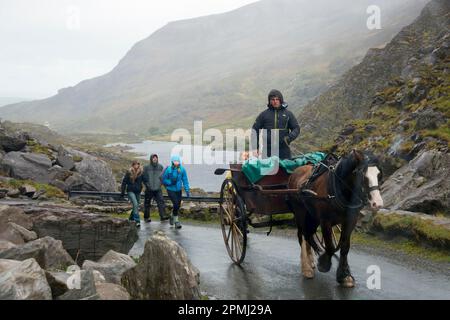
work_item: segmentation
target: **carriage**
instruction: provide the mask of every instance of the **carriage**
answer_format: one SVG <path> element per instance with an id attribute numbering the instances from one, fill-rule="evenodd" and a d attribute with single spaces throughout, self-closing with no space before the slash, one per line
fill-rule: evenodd
<path id="1" fill-rule="evenodd" d="M 290 206 L 289 197 L 293 195 L 299 195 L 299 189 L 288 189 L 289 174 L 284 170 L 279 168 L 276 174 L 265 176 L 256 183 L 251 183 L 242 170 L 242 164 L 230 164 L 230 169 L 216 169 L 215 174 L 220 175 L 227 171 L 232 173 L 223 181 L 220 194 L 219 207 L 220 219 L 225 246 L 232 261 L 237 264 L 241 264 L 244 260 L 246 252 L 248 232 L 249 226 L 256 228 L 270 228 L 269 235 L 273 226 L 282 225 L 290 225 L 294 224 L 294 218 L 290 219 L 274 219 L 276 215 L 283 215 L 294 212 Z M 314 240 L 322 250 L 326 247 L 319 228 L 314 236 Z M 255 223 L 248 217 L 252 214 L 271 217 L 266 222 Z M 336 226 L 333 230 L 333 241 L 337 244 L 337 235 L 340 231 L 340 227 Z"/>

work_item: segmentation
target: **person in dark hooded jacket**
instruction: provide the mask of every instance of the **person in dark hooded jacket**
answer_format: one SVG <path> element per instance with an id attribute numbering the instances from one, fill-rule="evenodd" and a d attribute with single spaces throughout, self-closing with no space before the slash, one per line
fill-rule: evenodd
<path id="1" fill-rule="evenodd" d="M 159 163 L 159 159 L 157 154 L 152 154 L 150 157 L 150 164 L 144 166 L 143 172 L 143 176 L 144 184 L 146 188 L 145 192 L 144 209 L 144 218 L 145 222 L 151 222 L 150 216 L 151 202 L 154 198 L 157 204 L 161 222 L 170 219 L 165 213 L 165 205 L 161 188 L 162 184 L 160 177 L 163 171 L 163 166 Z"/>
<path id="2" fill-rule="evenodd" d="M 292 157 L 289 144 L 297 138 L 300 132 L 300 127 L 296 118 L 291 111 L 287 110 L 288 104 L 284 101 L 282 93 L 277 90 L 271 90 L 268 96 L 268 104 L 266 110 L 259 114 L 252 128 L 252 144 L 256 144 L 258 155 L 260 152 L 260 146 L 259 135 L 261 129 L 267 129 L 267 146 L 265 146 L 267 157 L 275 155 L 272 149 L 275 149 L 277 143 L 279 150 L 279 159 L 289 159 Z M 278 130 L 278 141 L 271 141 L 271 130 Z"/>

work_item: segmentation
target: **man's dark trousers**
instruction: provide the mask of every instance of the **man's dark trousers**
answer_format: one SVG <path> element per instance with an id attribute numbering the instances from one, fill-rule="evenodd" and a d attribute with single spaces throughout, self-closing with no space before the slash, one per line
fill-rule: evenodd
<path id="1" fill-rule="evenodd" d="M 161 189 L 159 190 L 148 190 L 148 188 L 145 192 L 144 207 L 144 219 L 148 219 L 150 218 L 150 214 L 151 202 L 154 198 L 156 202 L 158 207 L 160 218 L 162 218 L 166 216 L 165 211 L 165 205 Z"/>

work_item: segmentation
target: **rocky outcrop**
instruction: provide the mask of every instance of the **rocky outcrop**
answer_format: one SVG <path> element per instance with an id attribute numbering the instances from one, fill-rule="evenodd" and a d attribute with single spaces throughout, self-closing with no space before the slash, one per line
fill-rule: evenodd
<path id="1" fill-rule="evenodd" d="M 450 219 L 446 217 L 441 217 L 433 216 L 423 213 L 398 210 L 390 210 L 382 209 L 373 217 L 370 228 L 372 232 L 379 233 L 384 237 L 401 237 L 434 247 L 450 251 Z"/>
<path id="2" fill-rule="evenodd" d="M 73 148 L 67 148 L 67 150 L 70 154 L 74 156 L 83 159 L 79 162 L 75 163 L 75 169 L 85 180 L 86 188 L 82 190 L 86 190 L 99 190 L 107 192 L 111 192 L 116 191 L 116 186 L 114 177 L 112 171 L 110 167 L 106 162 L 86 153 L 72 149 Z"/>
<path id="3" fill-rule="evenodd" d="M 130 294 L 133 299 L 153 300 L 196 299 L 200 299 L 199 280 L 199 271 L 191 263 L 182 247 L 161 232 L 158 232 L 148 239 L 145 245 L 144 253 L 141 257 L 137 266 L 125 272 L 122 277 L 122 284 Z"/>
<path id="4" fill-rule="evenodd" d="M 450 154 L 432 150 L 423 152 L 420 154 L 408 164 L 398 170 L 382 185 L 381 190 L 385 205 L 385 207 L 395 210 L 401 210 L 423 212 L 429 214 L 440 212 L 450 215 L 450 182 L 449 178 L 450 172 Z"/>
<path id="5" fill-rule="evenodd" d="M 35 232 L 28 230 L 23 227 L 12 222 L 8 222 L 7 227 L 7 228 L 11 230 L 15 230 L 21 236 L 24 241 L 25 242 L 29 242 L 37 239 L 37 235 Z M 1 235 L 0 237 L 1 239 Z"/>
<path id="6" fill-rule="evenodd" d="M 74 281 L 65 281 L 70 283 L 71 288 L 63 293 L 63 294 L 56 297 L 57 300 L 130 300 L 130 296 L 125 288 L 117 284 L 109 283 L 105 282 L 104 279 L 98 271 L 87 270 L 76 271 L 73 276 L 75 276 Z M 61 276 L 61 278 L 58 282 L 62 282 L 65 276 Z M 62 287 L 59 289 L 63 289 L 63 285 L 64 284 L 60 283 Z M 57 284 L 52 281 L 52 283 Z"/>
<path id="7" fill-rule="evenodd" d="M 25 242 L 30 241 L 36 239 L 36 235 L 29 231 L 32 227 L 32 223 L 31 218 L 24 213 L 24 211 L 19 208 L 17 208 L 6 206 L 0 206 L 0 240 L 5 240 L 18 245 L 24 244 Z"/>
<path id="8" fill-rule="evenodd" d="M 19 151 L 23 149 L 26 145 L 26 140 L 21 136 L 17 134 L 10 134 L 6 132 L 4 131 L 6 130 L 0 130 L 0 150 L 3 150 L 4 152 Z"/>
<path id="9" fill-rule="evenodd" d="M 73 283 L 75 287 L 67 291 L 63 294 L 57 297 L 58 300 L 99 300 L 99 295 L 97 294 L 94 275 L 92 271 L 78 271 L 75 276 L 80 278 L 76 279 Z"/>
<path id="10" fill-rule="evenodd" d="M 123 273 L 128 270 L 136 266 L 136 264 L 130 256 L 123 254 L 110 250 L 97 262 L 92 261 L 88 260 L 84 261 L 82 268 L 84 270 L 96 270 L 100 272 L 105 278 L 106 282 L 117 284 L 121 284 L 121 278 Z"/>
<path id="11" fill-rule="evenodd" d="M 43 206 L 30 206 L 24 208 L 24 211 L 32 217 L 34 225 L 33 229 L 39 237 L 46 236 L 50 236 L 62 241 L 64 247 L 80 266 L 87 259 L 95 261 L 101 258 L 110 250 L 127 254 L 138 238 L 137 230 L 134 223 L 127 220 L 115 218 L 105 215 L 94 214 L 80 209 L 71 207 Z"/>
<path id="12" fill-rule="evenodd" d="M 23 261 L 17 261 L 4 259 L 0 259 L 0 300 L 52 300 L 52 295 L 51 290 L 47 282 L 45 273 L 36 261 L 35 259 L 27 259 Z"/>
<path id="13" fill-rule="evenodd" d="M 22 179 L 24 180 L 29 179 L 37 182 L 44 183 L 50 183 L 49 170 L 52 166 L 52 162 L 46 155 L 40 154 L 20 152 L 8 152 L 4 157 L 1 164 L 2 171 L 8 174 L 8 176 L 18 179 Z"/>
<path id="14" fill-rule="evenodd" d="M 111 283 L 97 283 L 96 286 L 96 290 L 100 300 L 129 300 L 131 299 L 130 295 L 126 290 L 125 288 L 117 284 Z"/>
<path id="15" fill-rule="evenodd" d="M 0 251 L 0 259 L 8 259 L 22 261 L 27 259 L 34 258 L 41 267 L 41 268 L 51 270 L 64 270 L 69 266 L 75 264 L 74 260 L 70 256 L 64 249 L 60 240 L 56 240 L 48 236 L 27 243 L 23 245 L 16 246 L 12 248 L 6 249 Z"/>

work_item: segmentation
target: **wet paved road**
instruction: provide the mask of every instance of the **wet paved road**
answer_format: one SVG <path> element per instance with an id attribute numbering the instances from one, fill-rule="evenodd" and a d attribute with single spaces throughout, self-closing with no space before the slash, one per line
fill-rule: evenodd
<path id="1" fill-rule="evenodd" d="M 207 295 L 220 299 L 450 299 L 450 279 L 449 272 L 444 275 L 427 271 L 408 261 L 399 262 L 389 258 L 373 255 L 353 249 L 349 256 L 350 266 L 358 285 L 352 289 L 341 289 L 335 281 L 335 276 L 337 261 L 333 258 L 333 269 L 328 273 L 316 273 L 316 278 L 312 280 L 304 280 L 300 273 L 299 261 L 300 249 L 296 240 L 291 238 L 250 233 L 247 254 L 242 268 L 232 264 L 226 252 L 220 228 L 191 225 L 183 225 L 182 230 L 175 230 L 166 223 L 153 222 L 142 226 L 140 232 L 140 238 L 129 253 L 134 256 L 142 253 L 146 239 L 156 230 L 162 230 L 185 249 L 193 264 L 200 270 L 201 288 Z M 381 290 L 369 290 L 366 285 L 366 281 L 369 276 L 366 272 L 369 265 L 378 265 L 381 270 Z"/>

